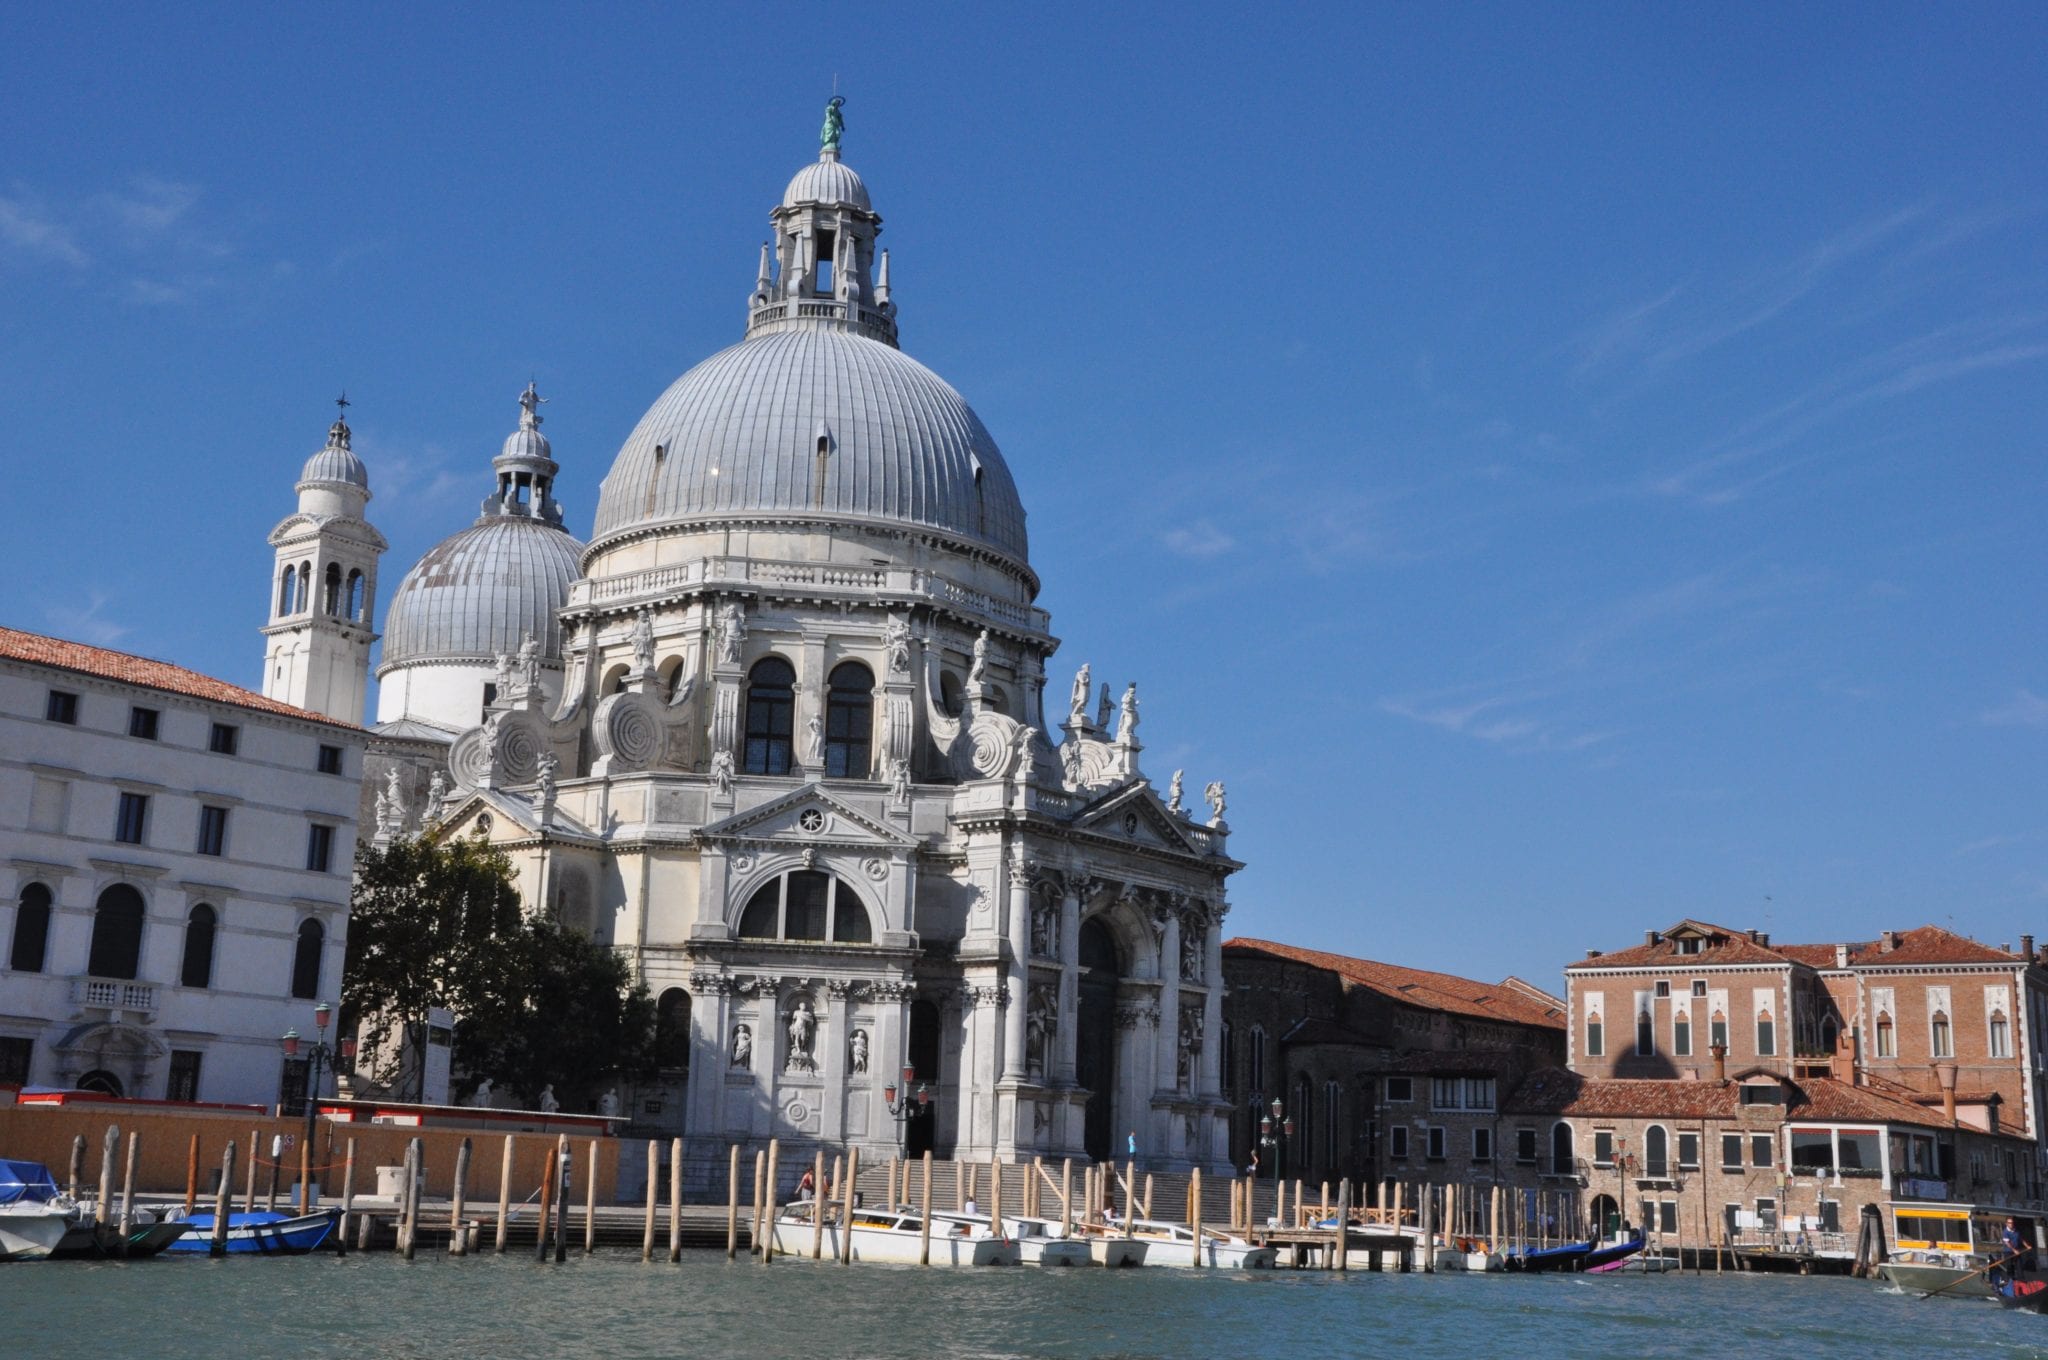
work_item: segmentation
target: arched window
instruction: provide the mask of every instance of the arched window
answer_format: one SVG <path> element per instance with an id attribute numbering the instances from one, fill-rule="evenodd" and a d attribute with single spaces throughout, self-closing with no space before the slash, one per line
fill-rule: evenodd
<path id="1" fill-rule="evenodd" d="M 1987 1033 L 1987 1044 L 1988 1056 L 1995 1058 L 2007 1058 L 2011 1056 L 2010 1028 L 2007 1018 L 2002 1010 L 1994 1010 L 1989 1018 Z"/>
<path id="2" fill-rule="evenodd" d="M 961 717 L 965 710 L 965 702 L 962 681 L 950 671 L 942 671 L 940 677 L 940 703 L 943 710 L 949 717 Z"/>
<path id="3" fill-rule="evenodd" d="M 871 755 L 873 690 L 873 676 L 866 666 L 856 661 L 847 661 L 834 668 L 829 677 L 826 726 L 825 772 L 828 777 L 864 779 L 869 777 L 872 767 Z"/>
<path id="4" fill-rule="evenodd" d="M 1599 1011 L 1588 1012 L 1585 1025 L 1586 1041 L 1586 1052 L 1589 1057 L 1604 1056 L 1604 1026 Z"/>
<path id="5" fill-rule="evenodd" d="M 31 882 L 23 888 L 17 909 L 10 953 L 10 969 L 38 974 L 44 968 L 51 913 L 52 894 L 47 886 L 39 882 Z"/>
<path id="6" fill-rule="evenodd" d="M 1673 1049 L 1676 1056 L 1686 1057 L 1692 1055 L 1692 1029 L 1689 1008 L 1681 1007 L 1675 1012 L 1673 1024 Z"/>
<path id="7" fill-rule="evenodd" d="M 744 770 L 750 774 L 787 775 L 791 768 L 795 672 L 788 662 L 772 655 L 757 662 L 750 672 L 747 698 Z"/>
<path id="8" fill-rule="evenodd" d="M 655 1041 L 655 1065 L 663 1070 L 687 1073 L 690 1063 L 691 1024 L 689 994 L 681 988 L 670 988 L 662 993 L 657 1002 Z"/>
<path id="9" fill-rule="evenodd" d="M 1756 1050 L 1759 1056 L 1771 1056 L 1775 1054 L 1775 1024 L 1768 1008 L 1759 1009 L 1756 1024 Z"/>
<path id="10" fill-rule="evenodd" d="M 1839 1037 L 1839 1028 L 1835 1019 L 1831 1015 L 1822 1021 L 1820 1028 L 1820 1037 L 1821 1045 L 1827 1053 L 1832 1054 L 1838 1045 Z"/>
<path id="11" fill-rule="evenodd" d="M 291 984 L 293 998 L 314 999 L 318 997 L 324 944 L 324 929 L 318 920 L 307 919 L 299 927 L 295 948 Z"/>
<path id="12" fill-rule="evenodd" d="M 312 564 L 308 561 L 300 563 L 294 594 L 293 613 L 302 613 L 308 611 L 312 577 Z"/>
<path id="13" fill-rule="evenodd" d="M 1553 1127 L 1551 1134 L 1551 1159 L 1550 1173 L 1556 1175 L 1573 1175 L 1576 1170 L 1572 1128 L 1567 1122 L 1559 1121 Z"/>
<path id="14" fill-rule="evenodd" d="M 1644 1173 L 1648 1178 L 1659 1179 L 1668 1176 L 1668 1133 L 1662 1125 L 1652 1125 L 1646 1130 L 1644 1146 Z"/>
<path id="15" fill-rule="evenodd" d="M 114 884 L 101 893 L 97 903 L 89 953 L 88 972 L 94 977 L 123 979 L 137 978 L 144 917 L 144 901 L 137 890 L 125 884 Z"/>
<path id="16" fill-rule="evenodd" d="M 1639 1010 L 1636 1022 L 1636 1053 L 1645 1056 L 1654 1054 L 1654 1022 L 1650 1010 L 1646 1007 Z"/>
<path id="17" fill-rule="evenodd" d="M 355 622 L 364 622 L 366 617 L 365 580 L 364 573 L 359 569 L 353 569 L 347 577 L 345 612 L 346 617 Z"/>
<path id="18" fill-rule="evenodd" d="M 1953 1056 L 1953 1048 L 1949 1018 L 1944 1011 L 1936 1010 L 1933 1014 L 1930 1026 L 1931 1056 L 1935 1058 L 1947 1058 Z"/>
<path id="19" fill-rule="evenodd" d="M 330 562 L 327 566 L 324 579 L 323 608 L 329 616 L 337 616 L 341 613 L 342 573 L 338 564 Z"/>
<path id="20" fill-rule="evenodd" d="M 1262 1096 L 1266 1089 L 1264 1078 L 1265 1052 L 1265 1033 L 1262 1027 L 1255 1025 L 1250 1032 L 1248 1047 L 1248 1089 L 1255 1096 Z"/>
<path id="21" fill-rule="evenodd" d="M 181 986 L 203 989 L 210 986 L 217 922 L 216 911 L 209 905 L 202 903 L 193 907 L 188 916 L 180 978 Z"/>
<path id="22" fill-rule="evenodd" d="M 828 873 L 800 869 L 777 877 L 756 890 L 742 913 L 737 932 L 738 938 L 866 944 L 872 943 L 872 928 L 866 911 L 855 892 Z"/>
<path id="23" fill-rule="evenodd" d="M 276 613 L 281 617 L 292 613 L 295 601 L 297 581 L 297 572 L 295 566 L 287 564 L 282 575 Z"/>
<path id="24" fill-rule="evenodd" d="M 1291 1112 L 1294 1116 L 1296 1141 L 1295 1148 L 1304 1166 L 1310 1165 L 1314 1159 L 1315 1144 L 1313 1136 L 1313 1119 L 1314 1113 L 1313 1090 L 1308 1076 L 1304 1074 L 1297 1078 Z"/>
<path id="25" fill-rule="evenodd" d="M 1728 1026 L 1725 1014 L 1717 1009 L 1710 1018 L 1710 1044 L 1725 1049 L 1728 1045 Z"/>
<path id="26" fill-rule="evenodd" d="M 1880 1058 L 1892 1058 L 1896 1056 L 1895 1035 L 1893 1021 L 1888 1013 L 1880 1012 L 1877 1017 L 1875 1027 L 1875 1041 L 1876 1056 Z"/>

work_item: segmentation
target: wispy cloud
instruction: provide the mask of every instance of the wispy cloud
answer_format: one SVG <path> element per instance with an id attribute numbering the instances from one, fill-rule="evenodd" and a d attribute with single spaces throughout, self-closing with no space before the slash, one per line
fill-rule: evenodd
<path id="1" fill-rule="evenodd" d="M 1518 710 L 1527 701 L 1519 696 L 1503 695 L 1467 702 L 1393 698 L 1383 699 L 1378 706 L 1383 712 L 1520 753 L 1579 751 L 1598 744 L 1615 735 L 1612 731 L 1570 729 L 1533 713 Z"/>
<path id="2" fill-rule="evenodd" d="M 0 198 L 0 245 L 7 252 L 38 262 L 52 261 L 83 270 L 92 260 L 79 243 L 72 228 L 56 218 L 42 198 L 18 183 Z"/>
<path id="3" fill-rule="evenodd" d="M 1958 846 L 1953 853 L 1958 857 L 1967 857 L 2002 848 L 2029 843 L 2039 838 L 2037 833 L 2006 833 L 1989 835 Z"/>
<path id="4" fill-rule="evenodd" d="M 2048 697 L 2040 696 L 2025 688 L 2016 690 L 2012 699 L 2006 703 L 1981 711 L 1978 719 L 1987 725 L 2004 726 L 2048 727 Z"/>
<path id="5" fill-rule="evenodd" d="M 105 611 L 111 598 L 103 592 L 94 591 L 89 594 L 84 607 L 54 604 L 45 607 L 44 613 L 54 635 L 99 646 L 110 646 L 131 631 L 131 627 L 106 616 Z"/>
<path id="6" fill-rule="evenodd" d="M 1197 558 L 1210 558 L 1229 552 L 1236 546 L 1236 539 L 1230 534 L 1217 527 L 1209 518 L 1203 517 L 1161 533 L 1160 538 L 1166 549 L 1182 556 Z"/>

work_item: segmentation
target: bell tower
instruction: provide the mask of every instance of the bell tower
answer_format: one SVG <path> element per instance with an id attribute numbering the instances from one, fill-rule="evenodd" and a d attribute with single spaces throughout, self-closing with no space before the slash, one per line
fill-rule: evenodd
<path id="1" fill-rule="evenodd" d="M 363 517 L 370 494 L 366 466 L 352 450 L 345 395 L 336 401 L 341 413 L 330 428 L 326 445 L 307 460 L 297 484 L 298 508 L 268 536 L 276 554 L 270 582 L 262 694 L 355 725 L 365 721 L 370 650 L 377 637 L 373 627 L 377 564 L 388 543 Z"/>

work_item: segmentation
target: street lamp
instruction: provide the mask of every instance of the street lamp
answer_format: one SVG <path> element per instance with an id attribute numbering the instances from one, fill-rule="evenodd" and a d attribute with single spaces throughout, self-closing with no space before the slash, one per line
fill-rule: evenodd
<path id="1" fill-rule="evenodd" d="M 1294 1131 L 1294 1120 L 1285 1113 L 1283 1100 L 1277 1096 L 1271 1101 L 1270 1114 L 1261 1116 L 1259 1146 L 1273 1155 L 1276 1195 L 1284 1176 L 1284 1160 L 1287 1140 L 1292 1138 Z M 1280 1131 L 1276 1137 L 1275 1131 L 1276 1123 Z"/>
<path id="2" fill-rule="evenodd" d="M 304 1093 L 304 1137 L 309 1167 L 311 1162 L 317 1101 L 320 1090 L 320 1075 L 323 1067 L 334 1071 L 336 1058 L 353 1061 L 358 1045 L 352 1036 L 340 1040 L 338 1050 L 324 1040 L 332 1008 L 325 1002 L 314 1007 L 315 1040 L 307 1045 L 294 1028 L 289 1029 L 279 1040 L 286 1060 L 297 1060 L 302 1054 L 307 1065 Z M 302 1177 L 300 1200 L 302 1213 L 310 1208 L 310 1183 Z"/>
<path id="3" fill-rule="evenodd" d="M 902 1124 L 930 1113 L 930 1092 L 927 1084 L 917 1080 L 914 1067 L 906 1066 L 901 1069 L 901 1086 L 893 1082 L 884 1086 L 885 1106 L 892 1117 Z M 899 1088 L 901 1092 L 900 1102 L 898 1096 Z"/>

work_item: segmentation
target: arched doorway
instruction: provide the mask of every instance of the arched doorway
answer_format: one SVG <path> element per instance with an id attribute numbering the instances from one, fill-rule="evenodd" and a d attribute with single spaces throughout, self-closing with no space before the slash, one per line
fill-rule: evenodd
<path id="1" fill-rule="evenodd" d="M 909 1012 L 907 1060 L 916 1081 L 929 1085 L 934 1091 L 938 1090 L 941 1025 L 939 1007 L 928 998 L 911 1001 Z M 905 1127 L 906 1156 L 917 1158 L 928 1152 L 936 1152 L 936 1105 L 930 1111 L 908 1121 Z"/>
<path id="2" fill-rule="evenodd" d="M 1117 983 L 1121 970 L 1119 954 L 1110 928 L 1098 917 L 1085 920 L 1079 928 L 1079 1012 L 1076 1030 L 1076 1078 L 1089 1093 L 1084 1114 L 1084 1148 L 1089 1156 L 1101 1162 L 1113 1156 L 1117 1029 L 1115 1018 Z"/>
<path id="3" fill-rule="evenodd" d="M 1591 1231 L 1604 1238 L 1617 1235 L 1621 1229 L 1622 1217 L 1619 1203 L 1613 1196 L 1603 1193 L 1595 1196 L 1591 1204 Z"/>
<path id="4" fill-rule="evenodd" d="M 124 1095 L 123 1084 L 117 1076 L 105 1070 L 96 1069 L 81 1076 L 76 1083 L 76 1090 L 95 1092 L 118 1098 Z"/>

